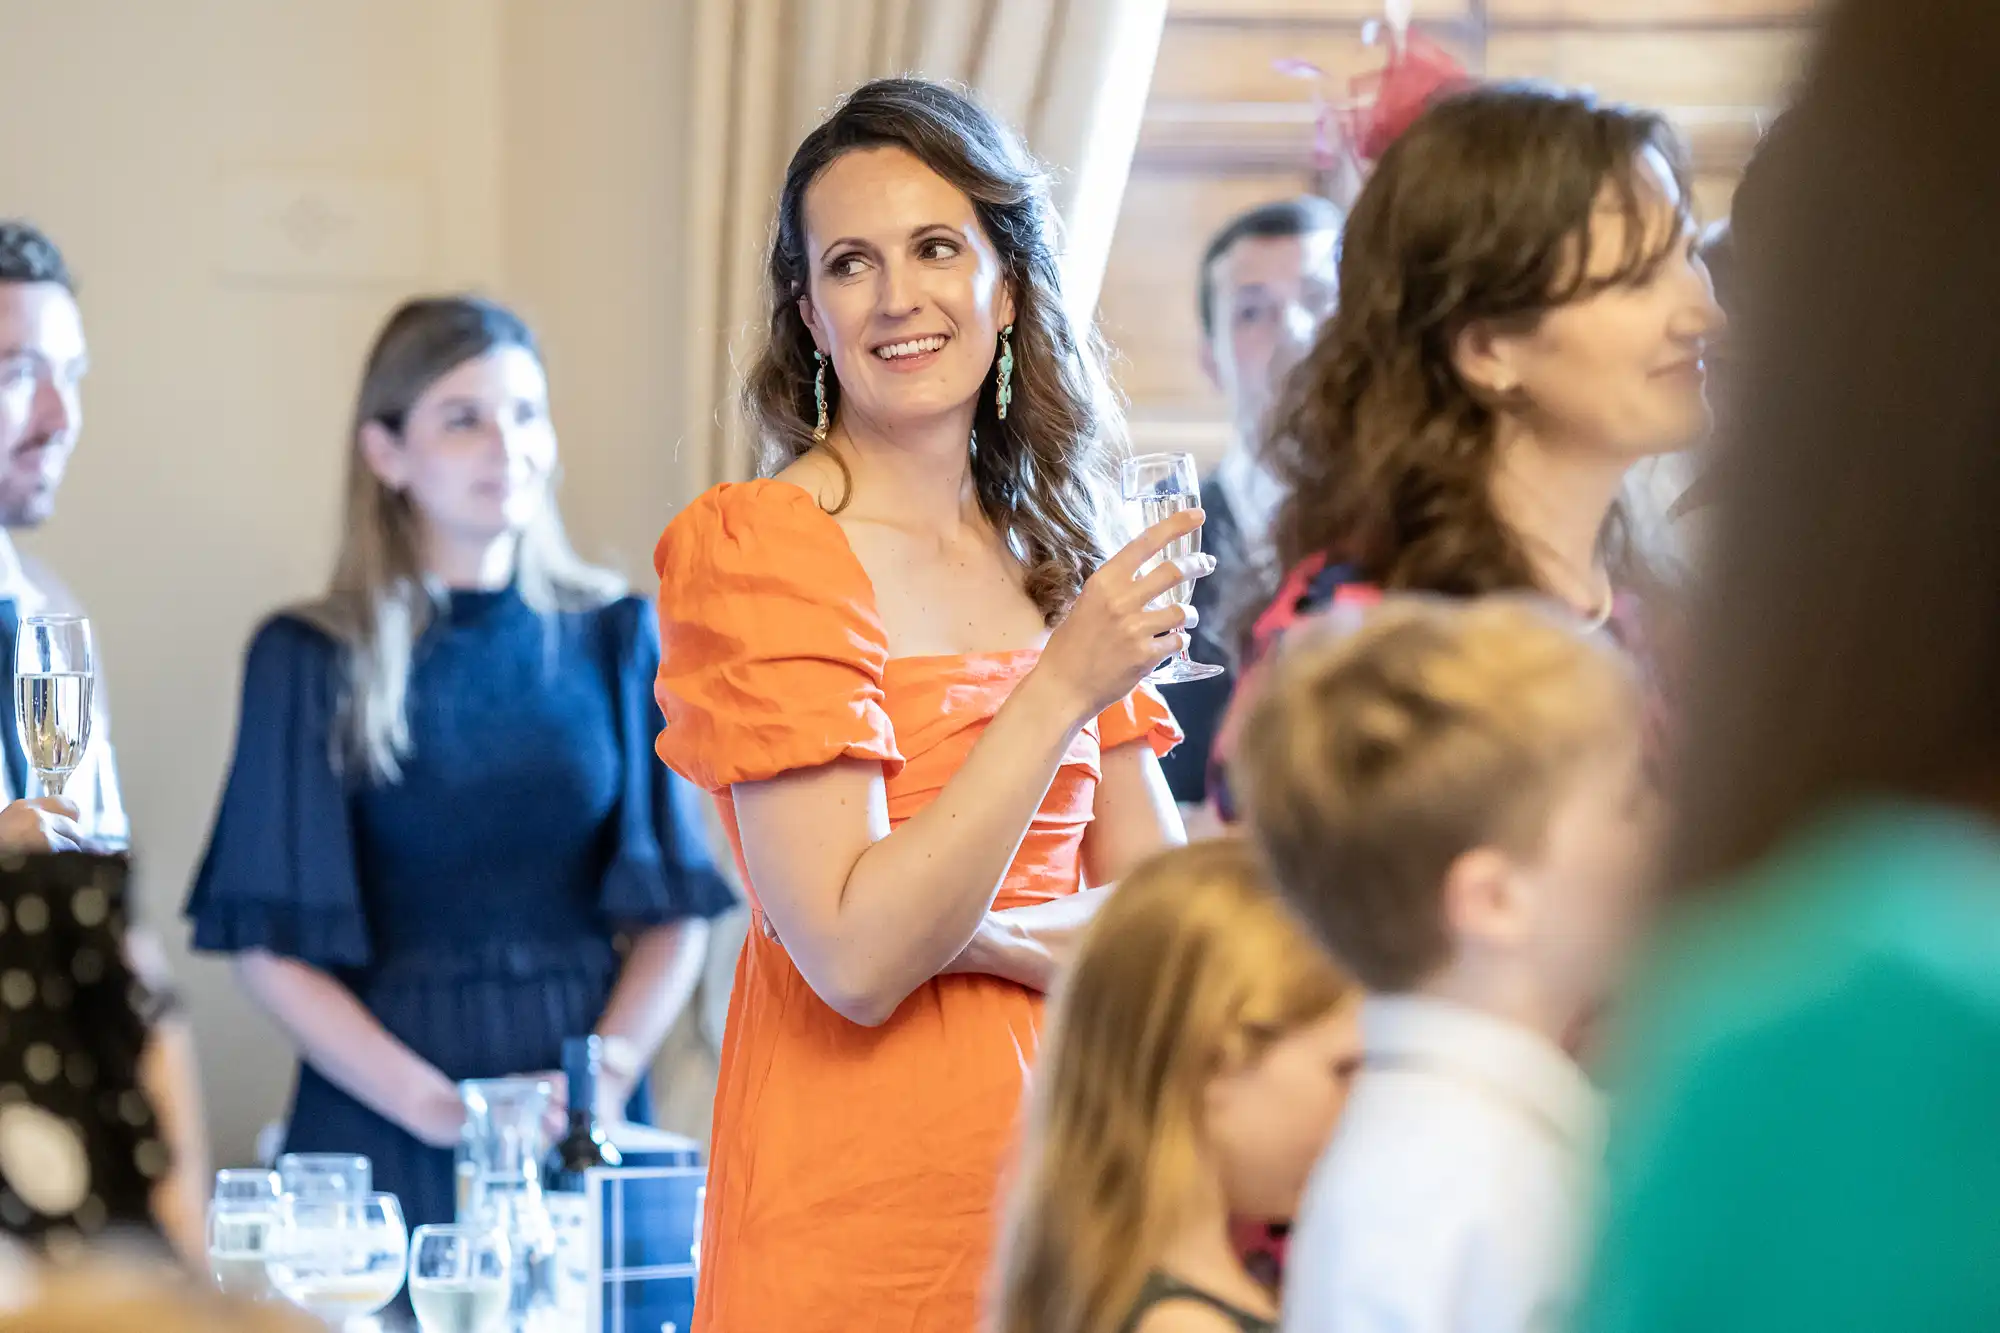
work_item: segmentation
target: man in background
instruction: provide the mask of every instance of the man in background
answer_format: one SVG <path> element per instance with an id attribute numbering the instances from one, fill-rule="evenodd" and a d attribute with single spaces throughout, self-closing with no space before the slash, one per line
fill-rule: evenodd
<path id="1" fill-rule="evenodd" d="M 0 661 L 11 684 L 19 625 L 25 617 L 40 614 L 82 614 L 80 605 L 46 568 L 16 551 L 14 533 L 38 528 L 51 515 L 81 424 L 80 384 L 88 368 L 87 348 L 72 278 L 60 250 L 41 231 L 24 222 L 0 220 Z M 151 990 L 153 1031 L 141 1058 L 141 1083 L 151 1099 L 174 1164 L 156 1186 L 153 1207 L 162 1230 L 187 1259 L 198 1261 L 204 1253 L 203 1206 L 207 1191 L 207 1150 L 191 1032 L 177 1010 L 163 952 L 156 939 L 135 929 L 125 940 L 130 965 Z M 0 852 L 29 853 L 124 845 L 130 834 L 115 771 L 101 676 L 93 692 L 91 733 L 82 764 L 71 776 L 64 797 L 33 796 L 26 758 L 13 717 L 0 719 L 1 782 L 6 804 L 0 811 Z"/>
<path id="2" fill-rule="evenodd" d="M 17 552 L 12 534 L 39 527 L 50 515 L 81 425 L 80 385 L 89 363 L 72 277 L 58 248 L 38 229 L 19 221 L 0 221 L 0 648 L 9 678 L 14 670 L 17 631 L 23 618 L 38 614 L 82 614 L 77 602 L 46 568 Z M 100 843 L 123 843 L 129 832 L 119 793 L 101 684 L 93 692 L 93 723 L 83 763 L 67 784 L 68 799 L 34 796 L 18 732 L 11 718 L 0 729 L 5 807 L 0 813 L 0 849 L 26 851 L 71 849 L 85 837 Z"/>
<path id="3" fill-rule="evenodd" d="M 1258 457 L 1267 420 L 1285 375 L 1306 353 L 1338 296 L 1337 254 L 1344 215 L 1333 202 L 1314 195 L 1263 204 L 1233 219 L 1209 241 L 1198 272 L 1198 309 L 1202 331 L 1201 366 L 1227 399 L 1233 438 L 1224 459 L 1202 483 L 1203 549 L 1217 557 L 1217 572 L 1195 584 L 1194 604 L 1200 616 L 1190 655 L 1203 662 L 1229 662 L 1231 645 L 1225 624 L 1246 579 L 1254 578 L 1267 557 L 1268 530 L 1283 490 Z M 1162 763 L 1170 786 L 1184 813 L 1199 824 L 1213 739 L 1232 690 L 1232 674 L 1174 686 L 1172 704 L 1187 737 Z"/>

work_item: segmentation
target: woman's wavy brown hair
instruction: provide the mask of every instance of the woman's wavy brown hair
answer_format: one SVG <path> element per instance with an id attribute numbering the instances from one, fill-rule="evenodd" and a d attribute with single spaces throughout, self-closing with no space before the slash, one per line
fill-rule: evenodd
<path id="1" fill-rule="evenodd" d="M 1312 351 L 1288 379 L 1272 421 L 1267 457 L 1289 489 L 1274 525 L 1275 569 L 1266 572 L 1260 608 L 1284 570 L 1323 552 L 1381 586 L 1462 595 L 1540 588 L 1529 555 L 1493 505 L 1490 488 L 1500 409 L 1462 380 L 1453 363 L 1454 340 L 1473 321 L 1528 329 L 1547 310 L 1612 286 L 1647 281 L 1685 240 L 1679 230 L 1653 226 L 1639 160 L 1656 150 L 1674 173 L 1683 210 L 1689 193 L 1682 150 L 1662 117 L 1539 86 L 1500 84 L 1450 95 L 1431 107 L 1385 154 L 1358 198 L 1343 235 L 1339 306 Z M 1622 501 L 1607 518 L 1601 548 L 1614 579 L 1629 584 L 1651 573 L 1632 514 Z M 1614 273 L 1594 277 L 1583 271 L 1599 204 L 1608 187 L 1625 219 L 1626 251 Z"/>
<path id="2" fill-rule="evenodd" d="M 1057 220 L 1045 173 L 1030 159 L 1015 135 L 969 97 L 942 84 L 908 77 L 870 81 L 853 92 L 798 146 L 780 194 L 768 266 L 768 335 L 746 378 L 742 401 L 774 470 L 818 447 L 811 433 L 816 417 L 814 343 L 797 307 L 810 275 L 803 205 L 809 188 L 836 159 L 855 150 L 892 147 L 908 152 L 966 195 L 997 251 L 1015 302 L 1013 396 L 1006 420 L 999 420 L 990 378 L 976 409 L 971 471 L 980 508 L 1026 568 L 1026 590 L 1051 625 L 1063 616 L 1103 557 L 1099 509 L 1110 458 L 1124 443 L 1123 415 L 1109 388 L 1103 344 L 1094 327 L 1073 325 L 1061 292 Z M 838 379 L 828 375 L 829 409 L 838 411 Z"/>

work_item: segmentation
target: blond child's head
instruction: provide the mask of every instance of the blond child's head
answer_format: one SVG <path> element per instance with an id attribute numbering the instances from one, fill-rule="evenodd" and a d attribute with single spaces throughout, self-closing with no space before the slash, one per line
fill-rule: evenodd
<path id="1" fill-rule="evenodd" d="M 1000 1333 L 1092 1333 L 1116 1326 L 1174 1235 L 1204 1218 L 1289 1219 L 1340 1108 L 1358 1051 L 1356 990 L 1270 890 L 1255 852 L 1229 838 L 1163 852 L 1123 880 L 1092 924 L 1058 998 L 1036 1075 L 1031 1128 L 1001 1257 Z"/>
<path id="2" fill-rule="evenodd" d="M 1495 1004 L 1553 1010 L 1589 1005 L 1608 981 L 1631 928 L 1651 846 L 1654 800 L 1642 757 L 1641 698 L 1636 678 L 1616 650 L 1583 632 L 1562 612 L 1526 598 L 1465 600 L 1390 598 L 1356 627 L 1333 623 L 1302 628 L 1287 639 L 1247 717 L 1231 769 L 1249 825 L 1287 900 L 1366 986 L 1382 993 L 1462 986 Z M 1574 1013 L 1521 1014 L 1566 1024 Z"/>

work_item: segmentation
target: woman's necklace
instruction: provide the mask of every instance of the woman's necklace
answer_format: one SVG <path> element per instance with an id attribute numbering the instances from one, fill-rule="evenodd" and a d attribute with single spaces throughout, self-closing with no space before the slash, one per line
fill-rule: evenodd
<path id="1" fill-rule="evenodd" d="M 1607 571 L 1592 567 L 1592 582 L 1601 583 L 1602 593 L 1596 600 L 1594 609 L 1586 610 L 1565 596 L 1559 599 L 1570 606 L 1572 610 L 1584 618 L 1584 629 L 1586 633 L 1594 633 L 1604 628 L 1610 621 L 1616 609 L 1616 586 Z M 1545 579 L 1542 586 L 1547 589 L 1549 585 Z"/>
<path id="2" fill-rule="evenodd" d="M 1558 599 L 1584 619 L 1584 633 L 1593 635 L 1612 621 L 1612 614 L 1618 610 L 1618 586 L 1609 571 L 1594 560 L 1590 563 L 1590 581 L 1605 589 L 1596 600 L 1596 606 L 1588 610 L 1564 594 L 1558 594 Z M 1556 554 L 1556 546 L 1528 537 L 1528 543 L 1546 556 L 1537 580 L 1547 592 L 1553 592 L 1556 581 L 1547 577 L 1551 570 L 1559 570 L 1565 575 L 1577 568 Z M 1535 564 L 1530 551 L 1530 569 Z M 1570 578 L 1562 578 L 1561 582 L 1570 582 Z"/>

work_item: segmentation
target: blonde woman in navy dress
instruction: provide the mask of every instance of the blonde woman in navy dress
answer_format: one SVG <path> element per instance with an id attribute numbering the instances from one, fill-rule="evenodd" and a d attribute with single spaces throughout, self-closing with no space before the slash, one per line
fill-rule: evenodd
<path id="1" fill-rule="evenodd" d="M 543 368 L 531 331 L 508 310 L 482 300 L 414 300 L 394 313 L 369 355 L 356 412 L 343 541 L 331 589 L 323 599 L 269 618 L 249 645 L 236 761 L 188 907 L 197 948 L 234 954 L 240 984 L 292 1039 L 302 1061 L 286 1146 L 289 1151 L 356 1151 L 374 1159 L 376 1185 L 401 1196 L 410 1225 L 451 1219 L 452 1152 L 462 1121 L 456 1081 L 558 1069 L 563 1039 L 595 1032 L 608 1039 L 604 1112 L 650 1118 L 643 1072 L 698 981 L 707 919 L 733 904 L 708 855 L 698 797 L 653 757 L 658 631 L 650 608 L 569 548 L 551 494 L 557 455 Z"/>

